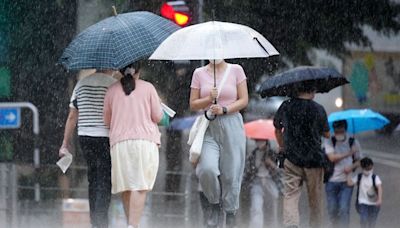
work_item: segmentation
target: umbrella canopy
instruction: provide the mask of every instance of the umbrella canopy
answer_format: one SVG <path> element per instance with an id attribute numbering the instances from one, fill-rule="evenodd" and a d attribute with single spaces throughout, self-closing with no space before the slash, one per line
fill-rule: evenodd
<path id="1" fill-rule="evenodd" d="M 197 117 L 198 116 L 188 116 L 190 117 L 177 118 L 173 119 L 170 124 L 168 128 L 171 130 L 183 130 L 190 129 L 194 123 Z"/>
<path id="2" fill-rule="evenodd" d="M 110 17 L 95 24 L 86 29 L 77 36 L 68 46 L 64 51 L 59 61 L 67 70 L 92 69 L 120 69 L 139 59 L 150 56 L 159 45 L 163 41 L 171 34 L 179 29 L 179 26 L 168 20 L 149 12 L 139 11 Z"/>
<path id="3" fill-rule="evenodd" d="M 333 122 L 341 120 L 346 120 L 348 125 L 347 131 L 354 134 L 360 132 L 381 129 L 390 122 L 389 120 L 380 114 L 369 109 L 354 109 L 350 110 L 342 111 L 332 113 L 329 115 L 328 120 L 332 132 L 333 128 L 332 126 Z"/>
<path id="4" fill-rule="evenodd" d="M 246 136 L 253 139 L 265 139 L 263 140 L 271 139 L 275 140 L 276 139 L 275 134 L 275 128 L 272 120 L 263 119 L 259 119 L 259 120 L 252 121 L 245 124 L 244 123 L 245 132 Z"/>
<path id="5" fill-rule="evenodd" d="M 349 83 L 346 78 L 342 76 L 339 72 L 332 68 L 321 67 L 305 66 L 301 66 L 284 72 L 277 75 L 264 81 L 261 86 L 258 92 L 260 93 L 261 97 L 282 96 L 293 96 L 295 92 L 297 87 L 302 84 L 312 83 L 312 85 L 316 88 L 316 92 L 321 93 L 329 92 L 333 88 Z"/>
<path id="6" fill-rule="evenodd" d="M 160 60 L 195 60 L 218 59 L 267 57 L 279 54 L 269 41 L 259 33 L 251 28 L 243 25 L 231 23 L 215 21 L 211 21 L 186 27 L 176 32 L 166 39 L 156 50 L 149 59 Z"/>

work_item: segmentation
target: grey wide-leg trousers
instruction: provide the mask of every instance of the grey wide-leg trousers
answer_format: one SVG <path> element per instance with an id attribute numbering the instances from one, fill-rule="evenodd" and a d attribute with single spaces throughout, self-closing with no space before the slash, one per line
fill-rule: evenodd
<path id="1" fill-rule="evenodd" d="M 213 121 L 211 121 L 205 134 L 200 159 L 196 169 L 196 174 L 199 179 L 201 187 L 210 204 L 217 204 L 221 202 L 223 207 L 226 212 L 235 212 L 239 207 L 239 200 L 240 190 L 245 161 L 245 151 L 246 141 L 242 117 L 240 113 L 234 113 L 234 114 L 219 116 Z"/>

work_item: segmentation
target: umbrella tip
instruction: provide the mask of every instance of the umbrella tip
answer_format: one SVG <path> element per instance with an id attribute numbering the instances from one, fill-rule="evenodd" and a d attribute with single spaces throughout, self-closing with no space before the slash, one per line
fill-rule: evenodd
<path id="1" fill-rule="evenodd" d="M 119 15 L 117 13 L 116 7 L 114 6 L 112 6 L 112 8 L 114 16 L 115 16 Z"/>

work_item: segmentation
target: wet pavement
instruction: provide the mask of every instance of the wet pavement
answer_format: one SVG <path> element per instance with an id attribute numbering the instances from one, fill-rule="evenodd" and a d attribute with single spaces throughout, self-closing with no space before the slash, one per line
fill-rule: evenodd
<path id="1" fill-rule="evenodd" d="M 161 227 L 165 228 L 174 227 L 188 227 L 193 228 L 202 227 L 202 213 L 199 200 L 198 185 L 192 168 L 188 161 L 186 139 L 184 136 L 182 143 L 185 152 L 182 154 L 183 164 L 182 172 L 170 172 L 166 170 L 166 154 L 165 147 L 161 148 L 160 155 L 160 167 L 156 183 L 153 192 L 149 194 L 144 216 L 142 220 L 142 228 L 148 228 Z M 375 162 L 375 171 L 382 179 L 384 192 L 383 197 L 383 203 L 376 227 L 399 227 L 400 219 L 398 211 L 400 207 L 400 180 L 398 176 L 400 168 L 400 131 L 389 137 L 372 133 L 356 136 L 360 141 L 364 154 L 372 157 Z M 67 214 L 63 211 L 61 199 L 54 201 L 44 201 L 37 203 L 30 201 L 19 201 L 15 218 L 5 217 L 4 208 L 0 210 L 0 228 L 7 227 L 7 221 L 14 221 L 15 227 L 31 227 L 35 228 L 56 227 L 62 227 L 63 222 L 67 224 L 63 227 L 88 227 L 87 221 L 80 224 L 71 225 L 71 221 L 66 220 Z M 121 201 L 118 196 L 114 196 L 110 209 L 110 227 L 126 227 Z M 244 193 L 241 202 L 241 208 L 238 214 L 238 227 L 248 227 L 249 208 L 248 201 Z M 169 176 L 177 175 L 181 178 L 178 190 L 174 193 L 165 192 L 165 186 Z M 307 199 L 306 194 L 303 194 L 300 200 L 301 223 L 303 227 L 307 227 L 308 216 Z M 351 216 L 351 227 L 359 227 L 359 218 L 354 208 L 354 195 L 353 198 Z M 266 204 L 265 221 L 265 227 L 271 227 L 270 208 Z M 74 219 L 87 220 L 87 213 L 74 214 Z M 83 182 L 82 189 L 87 188 Z M 3 208 L 6 202 L 2 201 Z"/>

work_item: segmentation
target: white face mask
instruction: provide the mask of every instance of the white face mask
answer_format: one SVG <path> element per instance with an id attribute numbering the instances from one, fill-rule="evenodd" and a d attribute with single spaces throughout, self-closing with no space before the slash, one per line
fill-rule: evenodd
<path id="1" fill-rule="evenodd" d="M 217 65 L 221 63 L 222 63 L 223 59 L 215 59 L 215 65 Z M 210 63 L 213 64 L 214 64 L 214 60 L 213 59 L 209 59 Z"/>
<path id="2" fill-rule="evenodd" d="M 340 141 L 344 141 L 346 137 L 344 134 L 338 134 L 336 135 L 335 136 L 336 140 Z"/>
<path id="3" fill-rule="evenodd" d="M 363 170 L 363 174 L 364 176 L 368 176 L 372 174 L 373 172 L 372 168 L 371 170 L 366 171 L 368 170 Z"/>

